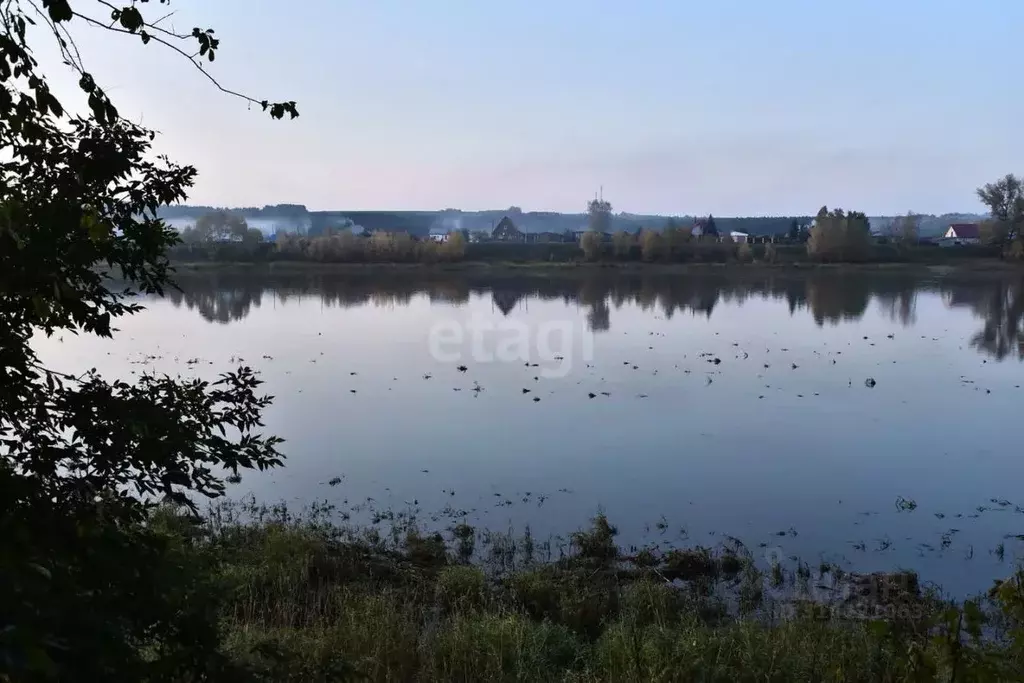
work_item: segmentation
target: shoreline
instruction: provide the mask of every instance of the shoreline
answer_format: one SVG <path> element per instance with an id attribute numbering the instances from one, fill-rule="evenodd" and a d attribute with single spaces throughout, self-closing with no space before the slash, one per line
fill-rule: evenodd
<path id="1" fill-rule="evenodd" d="M 483 273 L 494 272 L 536 274 L 570 273 L 589 274 L 653 274 L 657 275 L 723 273 L 735 274 L 843 272 L 866 273 L 912 273 L 928 275 L 940 275 L 960 273 L 983 274 L 999 274 L 1024 273 L 1024 265 L 998 259 L 967 258 L 960 260 L 921 262 L 826 263 L 803 262 L 774 264 L 760 262 L 750 263 L 654 263 L 622 262 L 470 261 L 442 263 L 408 263 L 386 262 L 376 263 L 285 261 L 254 262 L 218 261 L 170 262 L 176 273 L 223 271 L 247 271 L 255 273 L 372 273 L 376 271 L 384 273 L 406 272 L 417 273 Z"/>

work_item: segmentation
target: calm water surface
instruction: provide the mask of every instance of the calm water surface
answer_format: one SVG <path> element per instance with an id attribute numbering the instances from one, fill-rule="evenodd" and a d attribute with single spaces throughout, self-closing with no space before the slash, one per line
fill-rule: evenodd
<path id="1" fill-rule="evenodd" d="M 182 276 L 183 293 L 146 301 L 147 311 L 122 322 L 116 339 L 39 339 L 39 350 L 61 369 L 97 368 L 110 376 L 152 371 L 212 377 L 241 360 L 260 369 L 275 403 L 266 415 L 268 430 L 285 437 L 286 469 L 243 479 L 231 495 L 298 504 L 320 501 L 395 510 L 416 509 L 427 526 L 446 527 L 443 510 L 465 510 L 470 522 L 494 529 L 531 529 L 536 537 L 573 531 L 602 507 L 620 530 L 623 543 L 717 544 L 725 533 L 741 538 L 758 556 L 770 551 L 816 563 L 820 557 L 859 570 L 914 568 L 953 594 L 982 589 L 1024 555 L 1024 500 L 1018 426 L 1024 381 L 1020 339 L 1024 309 L 1024 281 L 1011 279 L 866 274 L 654 276 L 419 274 L 398 272 L 385 274 L 239 276 L 212 274 Z M 438 334 L 464 333 L 462 345 L 449 342 L 438 356 Z M 897 509 L 899 497 L 917 502 L 913 511 Z"/>

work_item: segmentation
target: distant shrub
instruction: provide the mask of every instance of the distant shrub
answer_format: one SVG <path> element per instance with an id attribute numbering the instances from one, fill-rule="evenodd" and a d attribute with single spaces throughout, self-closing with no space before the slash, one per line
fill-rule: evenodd
<path id="1" fill-rule="evenodd" d="M 746 242 L 741 242 L 737 248 L 737 259 L 741 262 L 748 263 L 753 261 L 753 250 L 750 244 Z"/>

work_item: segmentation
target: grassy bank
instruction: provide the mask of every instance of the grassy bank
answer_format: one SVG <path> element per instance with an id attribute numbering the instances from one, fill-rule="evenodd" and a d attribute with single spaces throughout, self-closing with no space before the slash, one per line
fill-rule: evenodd
<path id="1" fill-rule="evenodd" d="M 318 515 L 296 518 L 281 508 L 242 515 L 223 507 L 198 525 L 164 509 L 153 523 L 180 548 L 183 562 L 201 573 L 211 596 L 217 596 L 228 656 L 267 681 L 358 680 L 385 681 L 977 681 L 1018 680 L 1024 664 L 1024 587 L 1020 573 L 987 599 L 952 605 L 921 589 L 914 574 L 855 576 L 829 566 L 759 567 L 738 541 L 718 547 L 666 551 L 618 548 L 613 527 L 600 515 L 588 529 L 573 535 L 570 548 L 554 557 L 527 535 L 515 538 L 458 525 L 441 534 L 423 535 L 408 525 L 383 534 L 374 529 L 343 528 Z M 810 593 L 833 596 L 809 601 Z"/>
<path id="2" fill-rule="evenodd" d="M 168 252 L 172 261 L 185 264 L 214 263 L 288 264 L 323 264 L 351 266 L 379 265 L 442 268 L 487 264 L 505 266 L 516 264 L 534 267 L 575 267 L 583 265 L 594 267 L 641 268 L 740 265 L 746 266 L 811 267 L 825 264 L 836 259 L 811 256 L 804 244 L 742 244 L 694 241 L 678 245 L 655 256 L 646 256 L 636 244 L 626 251 L 617 251 L 609 244 L 602 244 L 594 253 L 587 253 L 576 243 L 516 243 L 484 242 L 467 244 L 452 252 L 437 253 L 441 247 L 435 244 L 404 240 L 401 245 L 374 250 L 359 242 L 344 248 L 329 249 L 297 248 L 294 237 L 287 245 L 228 243 L 179 245 Z M 991 264 L 1003 261 L 1000 247 L 972 246 L 945 248 L 933 246 L 902 247 L 890 244 L 867 245 L 844 263 L 941 265 L 983 261 Z M 318 244 L 328 238 L 320 238 L 309 243 Z"/>

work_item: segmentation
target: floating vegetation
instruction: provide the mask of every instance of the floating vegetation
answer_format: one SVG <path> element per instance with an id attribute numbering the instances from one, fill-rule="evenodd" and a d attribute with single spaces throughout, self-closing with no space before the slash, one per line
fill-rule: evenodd
<path id="1" fill-rule="evenodd" d="M 914 511 L 918 506 L 916 501 L 899 496 L 895 502 L 896 509 L 900 511 Z"/>

